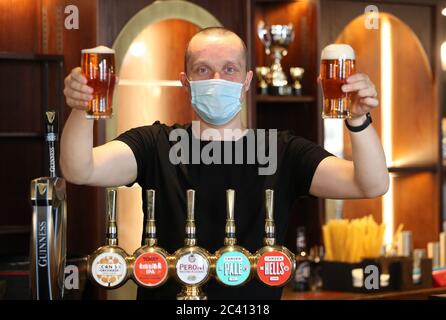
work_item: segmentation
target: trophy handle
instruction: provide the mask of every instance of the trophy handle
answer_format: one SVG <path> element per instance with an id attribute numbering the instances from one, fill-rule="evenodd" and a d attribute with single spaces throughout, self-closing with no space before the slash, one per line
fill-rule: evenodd
<path id="1" fill-rule="evenodd" d="M 270 53 L 270 49 L 272 41 L 272 38 L 270 32 L 268 32 L 268 29 L 264 21 L 263 20 L 259 22 L 257 28 L 258 35 L 265 47 L 265 51 L 268 56 Z"/>

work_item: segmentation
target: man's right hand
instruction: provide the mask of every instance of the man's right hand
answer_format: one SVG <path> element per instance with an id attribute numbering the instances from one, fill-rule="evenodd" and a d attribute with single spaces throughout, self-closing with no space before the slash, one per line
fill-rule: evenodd
<path id="1" fill-rule="evenodd" d="M 94 121 L 86 118 L 84 110 L 86 109 L 89 100 L 91 100 L 93 91 L 91 87 L 87 86 L 87 79 L 81 74 L 81 68 L 78 67 L 72 70 L 70 74 L 65 78 L 65 83 L 64 94 L 68 105 L 73 109 L 65 124 L 62 134 L 60 146 L 61 147 L 60 164 L 63 175 L 67 181 L 76 184 L 106 187 L 126 185 L 134 181 L 137 176 L 137 163 L 133 152 L 128 145 L 121 141 L 113 140 L 97 147 L 93 147 L 93 127 Z"/>
<path id="2" fill-rule="evenodd" d="M 65 79 L 64 84 L 65 82 L 64 94 L 66 98 L 66 102 L 69 107 L 76 109 L 82 110 L 86 110 L 89 102 L 92 98 L 93 88 L 87 86 L 87 80 L 81 72 L 81 68 L 78 67 L 73 69 L 69 75 Z"/>

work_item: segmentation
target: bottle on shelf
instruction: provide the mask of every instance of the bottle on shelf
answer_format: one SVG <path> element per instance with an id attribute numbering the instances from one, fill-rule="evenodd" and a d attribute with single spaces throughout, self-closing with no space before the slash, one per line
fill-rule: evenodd
<path id="1" fill-rule="evenodd" d="M 295 270 L 295 261 L 294 254 L 284 246 L 280 246 L 276 244 L 275 233 L 275 225 L 273 215 L 273 190 L 267 189 L 265 192 L 265 207 L 266 211 L 265 228 L 264 246 L 255 253 L 255 266 L 257 278 L 266 285 L 276 287 L 285 285 L 289 281 L 291 280 Z"/>
<path id="2" fill-rule="evenodd" d="M 322 262 L 324 255 L 324 247 L 322 246 L 314 246 L 310 251 L 310 270 L 311 274 L 310 279 L 310 289 L 313 291 L 317 291 L 321 290 L 323 286 L 322 277 Z"/>
<path id="3" fill-rule="evenodd" d="M 127 281 L 130 273 L 130 263 L 128 254 L 120 247 L 118 245 L 118 236 L 116 218 L 116 202 L 117 192 L 114 188 L 107 191 L 107 225 L 106 244 L 98 249 L 88 257 L 88 273 L 91 279 L 98 285 L 104 288 L 113 289 L 120 287 Z"/>
<path id="4" fill-rule="evenodd" d="M 249 251 L 242 247 L 237 245 L 236 234 L 236 229 L 234 217 L 234 211 L 235 191 L 231 189 L 226 191 L 227 207 L 227 217 L 225 231 L 224 247 L 220 248 L 215 254 L 215 275 L 217 280 L 222 284 L 228 286 L 241 286 L 250 280 L 251 272 L 250 254 Z"/>
<path id="5" fill-rule="evenodd" d="M 147 209 L 147 213 L 144 232 L 144 245 L 136 250 L 133 255 L 133 280 L 139 285 L 148 288 L 152 288 L 159 287 L 167 281 L 169 273 L 169 254 L 164 249 L 157 246 L 157 241 L 155 217 L 155 190 L 151 189 L 145 191 Z"/>
<path id="6" fill-rule="evenodd" d="M 195 194 L 195 190 L 187 190 L 187 212 L 186 229 L 185 246 L 179 249 L 174 253 L 175 275 L 178 282 L 183 285 L 182 291 L 177 296 L 177 300 L 206 300 L 207 297 L 200 287 L 209 280 L 211 263 L 211 257 L 208 251 L 198 246 L 197 245 L 195 220 L 194 216 Z"/>
<path id="7" fill-rule="evenodd" d="M 305 227 L 297 227 L 296 246 L 296 271 L 294 277 L 293 286 L 295 291 L 308 291 L 310 288 L 310 282 L 311 268 L 309 256 L 306 250 L 306 244 Z"/>

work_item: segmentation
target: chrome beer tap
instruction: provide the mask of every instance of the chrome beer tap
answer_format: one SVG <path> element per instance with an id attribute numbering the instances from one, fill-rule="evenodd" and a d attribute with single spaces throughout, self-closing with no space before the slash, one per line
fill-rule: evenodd
<path id="1" fill-rule="evenodd" d="M 118 238 L 116 214 L 116 204 L 117 192 L 114 188 L 107 191 L 107 226 L 106 245 L 99 248 L 92 254 L 88 258 L 88 273 L 92 281 L 103 288 L 112 289 L 122 286 L 128 279 L 130 272 L 130 263 L 128 255 L 122 248 L 118 246 Z"/>
<path id="2" fill-rule="evenodd" d="M 293 276 L 295 269 L 295 259 L 293 253 L 289 251 L 286 247 L 277 245 L 275 237 L 275 227 L 273 211 L 273 201 L 274 191 L 270 189 L 265 190 L 265 207 L 266 213 L 264 246 L 256 252 L 255 257 L 256 274 L 258 279 L 267 285 L 276 287 L 285 285 Z"/>
<path id="3" fill-rule="evenodd" d="M 250 255 L 249 251 L 242 247 L 237 245 L 236 232 L 236 227 L 234 217 L 234 213 L 235 191 L 231 189 L 226 190 L 227 208 L 227 217 L 225 231 L 224 247 L 220 248 L 215 254 L 215 263 L 214 267 L 216 279 L 222 284 L 226 286 L 241 286 L 251 279 L 251 270 Z"/>
<path id="4" fill-rule="evenodd" d="M 49 177 L 42 177 L 32 180 L 30 186 L 30 196 L 33 209 L 32 216 L 32 225 L 30 245 L 30 285 L 33 299 L 40 300 L 58 300 L 63 298 L 64 290 L 64 272 L 66 260 L 66 184 L 63 178 L 57 177 L 56 162 L 56 143 L 58 139 L 57 127 L 58 123 L 57 115 L 56 111 L 49 111 L 45 113 L 45 120 L 46 132 L 45 139 L 48 145 L 49 161 Z"/>
<path id="5" fill-rule="evenodd" d="M 138 285 L 149 288 L 154 288 L 160 286 L 165 283 L 168 278 L 169 272 L 169 254 L 163 249 L 157 246 L 156 228 L 155 219 L 155 190 L 151 189 L 146 191 L 147 216 L 146 217 L 144 234 L 145 244 L 134 252 L 133 275 L 133 279 Z"/>
<path id="6" fill-rule="evenodd" d="M 175 267 L 175 274 L 178 281 L 183 285 L 183 289 L 177 296 L 177 300 L 206 300 L 207 296 L 202 292 L 200 287 L 207 282 L 210 276 L 211 259 L 208 251 L 198 246 L 197 247 L 195 219 L 194 216 L 195 194 L 195 190 L 187 190 L 187 214 L 186 229 L 185 246 L 176 251 L 174 255 Z"/>

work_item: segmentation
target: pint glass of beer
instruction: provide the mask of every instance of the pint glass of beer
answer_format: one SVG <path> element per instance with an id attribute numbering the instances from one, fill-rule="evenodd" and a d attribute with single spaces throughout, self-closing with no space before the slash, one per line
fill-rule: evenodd
<path id="1" fill-rule="evenodd" d="M 353 49 L 351 46 L 344 44 L 331 44 L 324 48 L 321 55 L 320 78 L 323 95 L 323 105 L 322 118 L 339 118 L 343 119 L 351 117 L 350 108 L 352 93 L 344 93 L 341 88 L 347 82 L 347 78 L 355 72 L 355 54 Z"/>
<path id="2" fill-rule="evenodd" d="M 87 85 L 93 88 L 93 99 L 88 104 L 86 117 L 92 119 L 100 119 L 111 118 L 112 114 L 112 98 L 116 79 L 115 74 L 115 50 L 102 46 L 100 46 L 95 48 L 82 50 L 81 67 L 83 75 L 87 78 Z"/>

